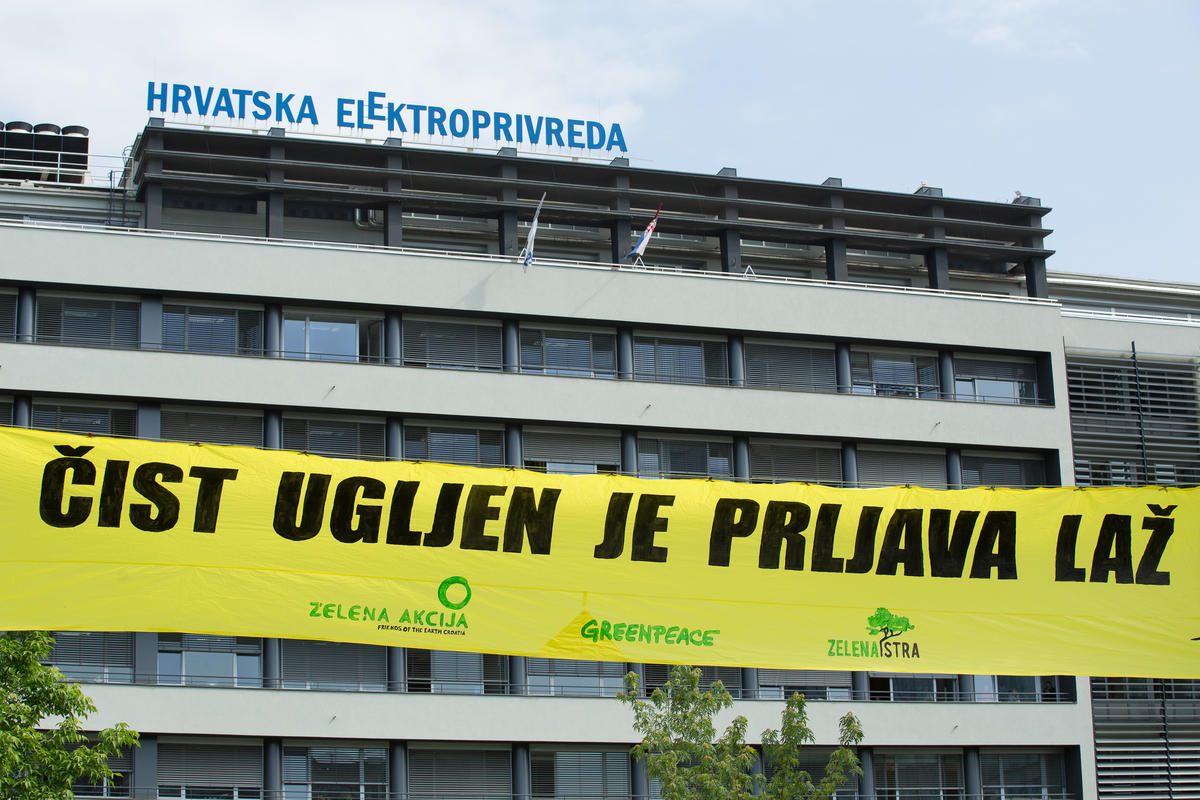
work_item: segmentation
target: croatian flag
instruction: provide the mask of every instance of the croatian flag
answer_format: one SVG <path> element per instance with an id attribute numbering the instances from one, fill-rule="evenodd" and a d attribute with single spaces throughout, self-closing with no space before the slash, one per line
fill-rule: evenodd
<path id="1" fill-rule="evenodd" d="M 656 227 L 658 217 L 661 210 L 662 204 L 660 203 L 652 219 L 644 230 L 633 249 L 626 257 L 627 259 L 635 256 L 642 257 L 646 247 Z"/>
<path id="2" fill-rule="evenodd" d="M 535 238 L 538 224 L 538 218 L 541 208 L 546 196 L 544 192 L 536 209 L 527 237 L 526 246 L 524 250 L 525 257 L 523 263 L 523 268 L 526 269 L 530 266 L 533 260 Z"/>

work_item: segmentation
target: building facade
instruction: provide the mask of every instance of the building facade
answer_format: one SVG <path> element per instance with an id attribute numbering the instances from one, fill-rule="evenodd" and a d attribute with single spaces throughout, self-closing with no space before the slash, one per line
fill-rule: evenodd
<path id="1" fill-rule="evenodd" d="M 846 485 L 986 486 L 1200 484 L 1200 286 L 1046 272 L 1046 208 L 1027 196 L 1008 204 L 954 199 L 929 186 L 908 194 L 741 178 L 730 168 L 708 176 L 495 152 L 463 152 L 266 132 L 208 130 L 149 122 L 117 189 L 46 182 L 19 172 L 0 183 L 0 423 L 111 435 L 282 448 L 353 458 L 427 460 L 548 470 Z M 630 668 L 652 685 L 665 679 L 666 667 L 182 633 L 59 632 L 53 662 L 97 699 L 96 727 L 124 720 L 142 732 L 142 746 L 119 764 L 126 776 L 111 785 L 80 787 L 80 795 L 151 798 L 644 798 L 655 792 L 629 754 L 630 712 L 611 698 Z M 870 798 L 1200 798 L 1200 689 L 1191 681 L 1061 676 L 926 675 L 747 668 L 703 668 L 730 688 L 753 733 L 776 724 L 784 693 L 804 691 L 818 738 L 814 763 L 835 743 L 837 717 L 850 709 L 864 721 L 863 776 L 838 796 Z M 664 210 L 641 265 L 624 259 L 658 202 Z M 526 268 L 517 257 L 543 191 L 535 260 Z"/>

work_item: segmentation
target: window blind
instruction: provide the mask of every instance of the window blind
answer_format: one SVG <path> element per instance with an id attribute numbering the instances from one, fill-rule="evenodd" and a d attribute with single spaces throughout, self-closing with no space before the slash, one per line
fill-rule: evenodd
<path id="1" fill-rule="evenodd" d="M 0 341 L 13 341 L 16 337 L 16 317 L 18 297 L 15 293 L 0 292 Z"/>
<path id="2" fill-rule="evenodd" d="M 732 475 L 731 447 L 729 443 L 692 440 L 675 440 L 639 437 L 638 442 L 638 470 L 640 475 L 728 477 Z"/>
<path id="3" fill-rule="evenodd" d="M 263 313 L 259 310 L 171 304 L 165 304 L 163 308 L 163 349 L 209 353 L 255 355 L 261 355 L 263 348 Z"/>
<path id="4" fill-rule="evenodd" d="M 969 455 L 963 454 L 961 461 L 963 485 L 968 487 L 981 486 L 1010 487 L 1020 488 L 1045 485 L 1046 478 L 1044 460 L 997 456 Z"/>
<path id="5" fill-rule="evenodd" d="M 713 340 L 693 340 L 641 335 L 634 337 L 634 363 L 635 377 L 639 379 L 672 382 L 722 384 L 728 384 L 728 359 L 726 342 Z"/>
<path id="6" fill-rule="evenodd" d="M 403 345 L 404 361 L 408 364 L 429 366 L 486 369 L 498 369 L 502 363 L 502 327 L 496 323 L 415 319 L 405 318 L 403 324 Z"/>
<path id="7" fill-rule="evenodd" d="M 284 449 L 337 457 L 381 459 L 385 456 L 385 425 L 381 422 L 363 422 L 285 417 L 283 421 L 282 444 Z"/>
<path id="8" fill-rule="evenodd" d="M 404 458 L 410 460 L 432 461 L 443 463 L 497 465 L 504 464 L 503 432 L 498 430 L 405 425 Z"/>
<path id="9" fill-rule="evenodd" d="M 195 442 L 263 447 L 263 419 L 261 414 L 238 411 L 227 412 L 177 408 L 163 408 L 161 414 L 161 438 L 168 441 Z"/>
<path id="10" fill-rule="evenodd" d="M 285 687 L 325 690 L 364 690 L 381 691 L 386 688 L 386 647 L 352 643 L 289 639 L 281 641 L 281 676 Z"/>
<path id="11" fill-rule="evenodd" d="M 875 757 L 875 780 L 877 789 L 889 792 L 888 796 L 902 798 L 962 798 L 964 794 L 960 754 L 912 753 L 901 754 L 887 753 L 877 753 Z"/>
<path id="12" fill-rule="evenodd" d="M 531 788 L 533 797 L 560 800 L 616 800 L 630 797 L 630 764 L 627 750 L 552 749 L 534 746 L 530 753 Z"/>
<path id="13" fill-rule="evenodd" d="M 160 743 L 158 747 L 158 782 L 160 790 L 168 786 L 223 788 L 241 787 L 261 789 L 263 776 L 262 761 L 262 749 L 260 745 L 245 745 L 190 743 Z"/>
<path id="14" fill-rule="evenodd" d="M 782 482 L 793 481 L 840 485 L 843 479 L 840 445 L 815 445 L 780 441 L 752 440 L 750 444 L 750 457 L 751 479 L 760 482 Z"/>
<path id="15" fill-rule="evenodd" d="M 39 429 L 128 437 L 135 436 L 136 416 L 134 409 L 105 408 L 94 406 L 54 405 L 35 403 L 32 410 L 33 427 Z"/>
<path id="16" fill-rule="evenodd" d="M 137 348 L 139 340 L 138 326 L 139 308 L 136 302 L 89 298 L 62 297 L 39 295 L 37 301 L 36 337 L 38 341 L 65 344 Z"/>
<path id="17" fill-rule="evenodd" d="M 524 371 L 552 374 L 609 377 L 616 373 L 616 334 L 554 329 L 522 328 L 520 332 L 521 366 Z"/>
<path id="18" fill-rule="evenodd" d="M 492 798 L 507 800 L 512 794 L 511 773 L 511 754 L 509 750 L 438 749 L 410 747 L 408 754 L 409 796 L 413 798 L 428 798 L 435 800 L 458 797 L 474 800 L 485 800 Z"/>
<path id="19" fill-rule="evenodd" d="M 616 432 L 556 431 L 542 431 L 526 428 L 522 434 L 522 456 L 527 464 L 532 461 L 541 462 L 555 462 L 582 463 L 615 467 L 620 465 L 620 435 Z"/>
<path id="20" fill-rule="evenodd" d="M 925 452 L 878 450 L 859 448 L 857 455 L 858 481 L 861 486 L 892 486 L 909 485 L 943 489 L 947 484 L 947 473 L 945 455 L 941 452 Z"/>
<path id="21" fill-rule="evenodd" d="M 836 391 L 835 356 L 833 349 L 784 344 L 748 341 L 744 346 L 746 385 L 754 387 L 822 391 Z"/>

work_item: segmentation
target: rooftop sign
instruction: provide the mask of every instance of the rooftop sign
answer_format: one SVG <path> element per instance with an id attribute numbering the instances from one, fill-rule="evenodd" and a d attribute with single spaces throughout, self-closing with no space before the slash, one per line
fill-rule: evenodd
<path id="1" fill-rule="evenodd" d="M 330 106 L 322 108 L 321 118 L 312 95 L 239 88 L 216 87 L 148 81 L 146 110 L 152 112 L 193 115 L 219 120 L 321 125 L 321 119 L 333 120 L 338 128 L 359 133 L 448 137 L 477 143 L 494 142 L 501 146 L 557 147 L 577 150 L 627 153 L 627 147 L 620 124 L 491 110 L 453 108 L 396 101 L 388 98 L 385 92 L 369 91 L 364 98 L 340 97 Z"/>

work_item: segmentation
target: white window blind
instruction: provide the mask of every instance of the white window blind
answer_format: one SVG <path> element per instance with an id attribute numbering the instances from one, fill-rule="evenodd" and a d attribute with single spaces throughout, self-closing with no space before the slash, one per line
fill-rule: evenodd
<path id="1" fill-rule="evenodd" d="M 342 642 L 284 639 L 281 643 L 281 677 L 285 688 L 303 688 L 323 690 L 357 690 L 380 691 L 386 689 L 386 647 Z"/>
<path id="2" fill-rule="evenodd" d="M 283 449 L 339 457 L 382 459 L 385 454 L 385 426 L 383 422 L 345 421 L 330 419 L 285 417 L 283 421 L 282 440 Z"/>
<path id="3" fill-rule="evenodd" d="M 409 795 L 413 799 L 445 800 L 449 798 L 468 798 L 472 800 L 508 800 L 512 793 L 511 774 L 511 750 L 433 749 L 411 747 L 408 753 Z"/>
<path id="4" fill-rule="evenodd" d="M 54 648 L 50 656 L 50 663 L 61 671 L 68 678 L 75 681 L 90 681 L 127 683 L 133 680 L 134 654 L 133 634 L 129 632 L 99 632 L 55 631 L 54 636 Z"/>
<path id="5" fill-rule="evenodd" d="M 161 412 L 161 439 L 169 441 L 192 442 L 263 447 L 263 419 L 261 414 L 241 411 L 222 411 L 202 409 L 172 408 L 163 408 Z"/>
<path id="6" fill-rule="evenodd" d="M 731 448 L 730 443 L 682 439 L 678 440 L 638 437 L 638 473 L 643 476 L 684 477 L 728 477 L 732 475 Z"/>
<path id="7" fill-rule="evenodd" d="M 188 743 L 160 743 L 158 747 L 158 781 L 160 797 L 185 797 L 194 794 L 186 790 L 192 787 L 210 789 L 238 789 L 241 797 L 251 797 L 250 791 L 261 791 L 263 774 L 262 763 L 262 749 L 260 745 Z"/>
<path id="8" fill-rule="evenodd" d="M 833 349 L 790 344 L 747 341 L 744 346 L 746 385 L 759 388 L 788 389 L 818 391 L 836 391 L 835 358 Z"/>
<path id="9" fill-rule="evenodd" d="M 403 344 L 404 360 L 405 364 L 449 368 L 498 370 L 502 363 L 502 328 L 498 323 L 484 322 L 414 319 L 405 317 L 403 324 Z"/>
<path id="10" fill-rule="evenodd" d="M 657 381 L 693 383 L 728 384 L 728 365 L 727 342 L 717 340 L 694 340 L 646 335 L 634 336 L 634 370 L 636 379 Z"/>
<path id="11" fill-rule="evenodd" d="M 454 428 L 437 426 L 407 425 L 403 429 L 405 438 L 403 455 L 406 460 L 429 461 L 443 463 L 497 465 L 504 464 L 503 431 L 495 429 Z"/>
<path id="12" fill-rule="evenodd" d="M 612 377 L 616 370 L 616 335 L 612 333 L 601 333 L 558 329 L 524 328 L 520 332 L 521 364 L 522 371 L 558 375 L 568 375 L 590 377 Z"/>
<path id="13" fill-rule="evenodd" d="M 18 297 L 15 293 L 0 292 L 0 341 L 11 341 L 16 339 L 16 317 Z"/>
<path id="14" fill-rule="evenodd" d="M 839 445 L 798 443 L 794 442 L 763 440 L 751 440 L 750 445 L 750 457 L 751 479 L 758 482 L 785 482 L 792 481 L 840 485 L 843 479 L 842 472 L 841 449 Z"/>
<path id="15" fill-rule="evenodd" d="M 124 437 L 134 437 L 136 428 L 136 414 L 133 408 L 106 408 L 99 406 L 83 406 L 46 404 L 35 402 L 32 411 L 33 428 L 48 430 L 54 430 Z"/>
<path id="16" fill-rule="evenodd" d="M 40 294 L 37 299 L 36 337 L 38 341 L 63 344 L 136 348 L 139 341 L 139 308 L 137 302 L 92 298 L 64 297 Z"/>
<path id="17" fill-rule="evenodd" d="M 533 797 L 538 800 L 623 800 L 630 796 L 630 758 L 627 750 L 554 749 L 534 746 L 530 753 L 531 788 Z"/>
<path id="18" fill-rule="evenodd" d="M 945 454 L 939 451 L 924 452 L 875 449 L 860 447 L 857 454 L 858 481 L 861 486 L 897 486 L 908 485 L 932 488 L 944 488 L 947 484 L 947 472 Z"/>
<path id="19" fill-rule="evenodd" d="M 522 456 L 526 465 L 546 469 L 547 465 L 559 463 L 596 466 L 597 471 L 618 471 L 620 463 L 620 435 L 616 432 L 564 431 L 539 430 L 526 428 L 522 431 Z"/>

